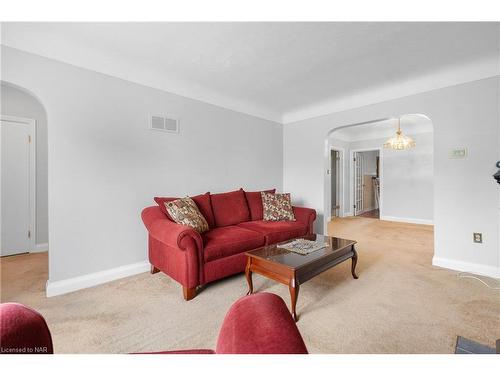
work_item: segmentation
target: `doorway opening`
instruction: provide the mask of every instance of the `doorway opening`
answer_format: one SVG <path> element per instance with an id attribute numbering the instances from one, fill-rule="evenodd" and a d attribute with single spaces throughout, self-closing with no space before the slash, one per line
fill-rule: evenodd
<path id="1" fill-rule="evenodd" d="M 406 114 L 399 117 L 387 118 L 339 127 L 331 130 L 326 137 L 325 209 L 324 232 L 329 233 L 329 224 L 337 219 L 344 220 L 350 218 L 376 219 L 417 224 L 433 224 L 434 204 L 434 174 L 433 170 L 434 148 L 433 124 L 427 116 L 419 114 Z M 397 149 L 388 142 L 396 138 L 399 124 L 403 135 L 413 139 L 416 145 L 405 149 Z"/>
<path id="2" fill-rule="evenodd" d="M 343 187 L 344 165 L 344 154 L 345 150 L 341 148 L 331 147 L 330 150 L 330 166 L 329 173 L 331 177 L 330 183 L 331 189 L 331 197 L 330 214 L 331 218 L 342 217 L 343 215 L 342 209 L 343 205 Z"/>
<path id="3" fill-rule="evenodd" d="M 1 80 L 0 144 L 0 162 L 1 166 L 0 187 L 0 266 L 2 275 L 0 301 L 14 301 L 32 285 L 27 285 L 24 279 L 18 276 L 21 274 L 37 275 L 37 279 L 48 280 L 49 247 L 48 242 L 48 159 L 47 114 L 44 106 L 35 95 L 23 88 Z"/>
<path id="4" fill-rule="evenodd" d="M 381 149 L 364 149 L 362 150 L 351 150 L 351 159 L 353 175 L 351 192 L 353 193 L 353 216 L 359 216 L 369 218 L 380 219 L 381 185 L 381 176 L 380 172 L 381 154 Z"/>

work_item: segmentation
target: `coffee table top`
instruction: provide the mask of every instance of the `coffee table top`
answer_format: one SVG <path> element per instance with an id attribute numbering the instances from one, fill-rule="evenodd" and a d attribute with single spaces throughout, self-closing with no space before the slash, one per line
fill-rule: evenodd
<path id="1" fill-rule="evenodd" d="M 290 240 L 280 243 L 262 247 L 248 252 L 246 252 L 247 256 L 281 264 L 293 269 L 297 269 L 310 263 L 325 257 L 340 257 L 349 251 L 356 241 L 334 237 L 331 237 L 318 234 L 312 234 L 300 237 L 309 240 L 326 243 L 326 247 L 305 255 L 293 252 L 280 247 L 280 245 L 288 243 L 296 239 Z"/>

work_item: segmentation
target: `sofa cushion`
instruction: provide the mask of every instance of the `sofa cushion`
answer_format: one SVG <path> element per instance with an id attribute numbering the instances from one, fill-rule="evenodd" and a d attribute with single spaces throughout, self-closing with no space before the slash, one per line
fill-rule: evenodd
<path id="1" fill-rule="evenodd" d="M 245 190 L 245 195 L 248 205 L 250 213 L 251 219 L 252 221 L 259 220 L 263 220 L 263 206 L 262 202 L 261 191 L 251 192 L 246 192 Z M 272 189 L 270 190 L 263 191 L 267 193 L 274 194 L 277 189 Z"/>
<path id="2" fill-rule="evenodd" d="M 265 239 L 263 235 L 257 232 L 236 226 L 227 226 L 223 227 L 215 228 L 203 234 L 202 235 L 204 246 L 204 260 L 207 262 L 257 248 L 265 244 Z"/>
<path id="3" fill-rule="evenodd" d="M 296 221 L 294 214 L 289 193 L 279 194 L 270 194 L 265 192 L 261 192 L 262 201 L 263 205 L 263 219 L 267 221 Z"/>
<path id="4" fill-rule="evenodd" d="M 168 213 L 176 223 L 188 226 L 200 233 L 205 232 L 209 230 L 208 224 L 203 216 L 199 210 L 195 202 L 191 198 L 187 197 L 164 203 L 166 207 Z"/>
<path id="5" fill-rule="evenodd" d="M 206 193 L 191 197 L 191 198 L 196 204 L 199 210 L 204 217 L 208 224 L 210 228 L 215 227 L 215 221 L 212 209 L 210 197 L 210 193 L 208 192 Z M 167 202 L 173 201 L 180 198 L 170 197 L 154 197 L 155 202 L 158 204 L 163 213 L 167 215 L 170 220 L 174 221 L 173 219 L 167 211 L 164 203 Z"/>
<path id="6" fill-rule="evenodd" d="M 238 223 L 250 220 L 250 214 L 249 210 L 243 189 L 235 191 L 210 195 L 216 226 L 220 227 L 238 224 Z"/>
<path id="7" fill-rule="evenodd" d="M 258 232 L 265 236 L 266 240 L 266 244 L 273 244 L 291 239 L 297 237 L 305 235 L 307 232 L 307 225 L 298 221 L 252 221 L 238 224 L 239 227 Z"/>
<path id="8" fill-rule="evenodd" d="M 169 220 L 173 221 L 172 217 L 169 214 L 166 208 L 165 203 L 166 203 L 179 199 L 179 197 L 154 197 L 154 201 L 157 203 L 161 210 L 167 217 Z"/>

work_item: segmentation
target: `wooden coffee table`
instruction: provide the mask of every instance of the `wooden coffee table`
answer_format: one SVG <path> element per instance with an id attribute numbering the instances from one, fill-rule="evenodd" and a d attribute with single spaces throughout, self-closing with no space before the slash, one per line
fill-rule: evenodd
<path id="1" fill-rule="evenodd" d="M 356 241 L 316 234 L 301 237 L 309 240 L 320 241 L 328 244 L 325 248 L 303 255 L 281 248 L 280 245 L 291 241 L 287 241 L 282 243 L 266 246 L 247 252 L 246 278 L 249 286 L 248 295 L 253 293 L 252 273 L 256 273 L 286 285 L 288 285 L 291 298 L 291 308 L 293 319 L 297 322 L 296 306 L 300 285 L 323 272 L 349 259 L 352 259 L 351 272 L 354 279 L 358 278 L 355 272 L 355 268 L 357 263 L 357 253 L 354 247 Z"/>

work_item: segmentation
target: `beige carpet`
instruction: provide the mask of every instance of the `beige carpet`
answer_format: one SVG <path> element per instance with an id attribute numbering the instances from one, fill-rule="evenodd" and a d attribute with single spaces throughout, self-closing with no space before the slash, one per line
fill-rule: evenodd
<path id="1" fill-rule="evenodd" d="M 358 281 L 351 278 L 349 261 L 302 285 L 298 302 L 299 321 L 298 326 L 310 351 L 314 353 L 453 353 L 457 334 L 493 346 L 495 339 L 500 338 L 500 292 L 489 289 L 476 280 L 457 278 L 456 272 L 432 267 L 433 231 L 431 226 L 403 224 L 356 217 L 338 220 L 330 224 L 330 233 L 359 241 Z M 47 299 L 44 295 L 44 288 L 47 277 L 47 255 L 43 253 L 1 258 L 1 301 L 16 301 L 32 306 L 44 315 L 52 332 L 56 353 L 119 353 L 188 348 L 214 348 L 218 331 L 225 314 L 233 301 L 245 294 L 247 287 L 243 274 L 208 285 L 192 302 L 183 301 L 179 285 L 163 274 L 150 275 L 146 273 L 85 290 Z M 288 288 L 254 275 L 255 290 L 272 292 L 281 296 L 289 304 Z M 499 286 L 498 280 L 484 279 Z"/>

